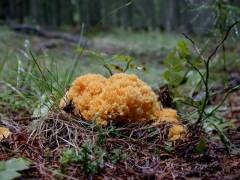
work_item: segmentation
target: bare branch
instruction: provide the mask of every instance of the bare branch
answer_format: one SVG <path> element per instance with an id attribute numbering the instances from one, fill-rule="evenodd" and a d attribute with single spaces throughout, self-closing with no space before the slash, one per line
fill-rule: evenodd
<path id="1" fill-rule="evenodd" d="M 205 62 L 205 58 L 202 54 L 200 50 L 192 38 L 187 35 L 186 33 L 182 33 L 185 38 L 189 40 L 192 44 L 194 49 L 202 60 L 203 59 Z"/>
<path id="2" fill-rule="evenodd" d="M 208 56 L 207 61 L 210 61 L 214 55 L 215 55 L 218 50 L 224 43 L 228 37 L 231 30 L 234 26 L 240 22 L 240 21 L 237 21 L 230 26 L 229 27 L 225 34 L 223 38 L 215 48 L 213 52 Z"/>

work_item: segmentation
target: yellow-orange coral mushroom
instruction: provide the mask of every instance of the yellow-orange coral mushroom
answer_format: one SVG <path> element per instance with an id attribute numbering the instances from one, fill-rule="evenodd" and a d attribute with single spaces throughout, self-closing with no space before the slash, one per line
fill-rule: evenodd
<path id="1" fill-rule="evenodd" d="M 0 127 L 0 141 L 5 138 L 9 138 L 8 137 L 11 133 L 9 129 L 8 128 Z"/>
<path id="2" fill-rule="evenodd" d="M 60 102 L 60 106 L 62 109 L 66 107 L 71 101 L 74 105 L 73 113 L 76 115 L 83 115 L 83 117 L 87 120 L 92 120 L 96 115 L 99 110 L 99 108 L 100 104 L 97 104 L 96 100 L 98 97 L 102 92 L 105 87 L 107 80 L 106 78 L 100 75 L 94 74 L 89 74 L 78 77 L 75 81 L 74 81 L 71 87 L 64 97 Z"/>
<path id="3" fill-rule="evenodd" d="M 172 126 L 169 130 L 169 134 L 168 135 L 170 140 L 174 141 L 181 138 L 182 137 L 183 137 L 186 132 L 185 128 L 181 125 L 174 124 L 173 127 Z"/>
<path id="4" fill-rule="evenodd" d="M 131 75 L 124 73 L 118 73 L 120 74 L 115 74 L 108 78 L 97 74 L 88 74 L 78 77 L 74 82 L 66 94 L 62 99 L 60 103 L 60 108 L 64 109 L 71 104 L 73 104 L 72 111 L 75 115 L 80 116 L 89 121 L 95 119 L 98 124 L 106 125 L 109 119 L 115 122 L 143 122 L 152 121 L 156 123 L 167 122 L 178 124 L 179 122 L 176 110 L 162 108 L 161 104 L 158 100 L 157 96 L 149 86 L 135 75 L 131 74 Z"/>

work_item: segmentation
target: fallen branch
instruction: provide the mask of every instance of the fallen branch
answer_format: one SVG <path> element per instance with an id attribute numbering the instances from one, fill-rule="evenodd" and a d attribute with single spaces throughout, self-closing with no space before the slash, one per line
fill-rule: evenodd
<path id="1" fill-rule="evenodd" d="M 81 35 L 74 34 L 61 32 L 51 31 L 45 29 L 38 25 L 24 24 L 10 23 L 9 26 L 12 30 L 28 34 L 33 34 L 46 38 L 57 39 L 61 39 L 68 42 L 75 43 L 81 46 L 82 47 L 88 47 L 90 43 L 90 40 L 86 38 Z"/>

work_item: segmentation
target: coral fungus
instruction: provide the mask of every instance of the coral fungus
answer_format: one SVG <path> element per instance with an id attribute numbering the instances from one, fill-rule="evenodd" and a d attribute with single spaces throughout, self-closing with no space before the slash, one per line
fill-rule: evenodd
<path id="1" fill-rule="evenodd" d="M 9 129 L 8 128 L 0 127 L 0 141 L 3 139 L 8 137 L 11 133 Z"/>
<path id="2" fill-rule="evenodd" d="M 151 121 L 156 123 L 167 122 L 178 124 L 179 122 L 176 110 L 163 108 L 156 95 L 151 88 L 151 87 L 141 80 L 135 75 L 123 73 L 117 73 L 108 78 L 95 74 L 87 74 L 79 77 L 75 80 L 70 88 L 60 102 L 60 108 L 64 109 L 71 104 L 73 105 L 73 114 L 83 117 L 85 120 L 89 121 L 94 119 L 99 124 L 106 125 L 110 119 L 114 122 L 123 122 L 127 123 L 134 122 L 149 122 Z M 181 132 L 184 131 L 182 128 Z"/>
<path id="3" fill-rule="evenodd" d="M 97 104 L 96 100 L 105 88 L 107 80 L 106 78 L 100 75 L 94 74 L 86 74 L 88 75 L 81 76 L 76 79 L 73 83 L 71 87 L 62 100 L 61 99 L 60 106 L 62 108 L 64 108 L 71 103 L 75 104 L 74 105 L 73 112 L 74 114 L 79 116 L 80 115 L 84 117 L 84 119 L 88 120 L 92 120 L 95 116 L 99 110 L 99 108 L 100 104 Z"/>

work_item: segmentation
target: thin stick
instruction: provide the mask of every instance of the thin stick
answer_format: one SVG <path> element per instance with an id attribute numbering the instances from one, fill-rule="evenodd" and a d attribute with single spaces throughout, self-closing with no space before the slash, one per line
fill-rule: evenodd
<path id="1" fill-rule="evenodd" d="M 201 58 L 202 59 L 205 61 L 206 59 L 202 54 L 195 42 L 192 40 L 193 39 L 189 37 L 186 33 L 182 33 L 185 38 L 189 40 L 192 44 L 194 49 Z"/>
<path id="2" fill-rule="evenodd" d="M 234 26 L 238 24 L 240 21 L 237 21 L 230 26 L 229 27 L 225 34 L 224 38 L 220 41 L 220 42 L 215 48 L 213 52 L 208 56 L 207 61 L 208 61 L 215 55 L 218 50 L 224 43 L 228 37 L 230 32 Z"/>

